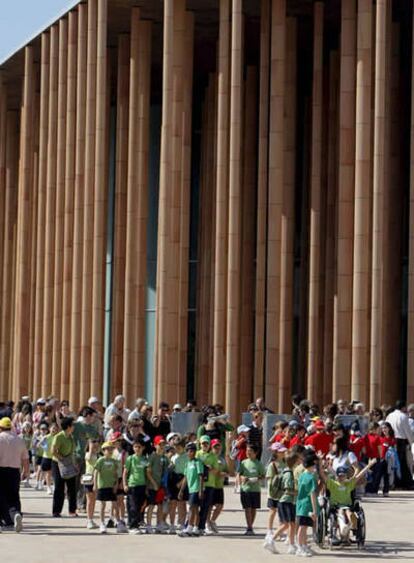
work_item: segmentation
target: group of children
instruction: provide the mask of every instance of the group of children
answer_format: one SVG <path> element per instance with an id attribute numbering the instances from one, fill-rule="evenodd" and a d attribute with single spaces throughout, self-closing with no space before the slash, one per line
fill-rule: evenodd
<path id="1" fill-rule="evenodd" d="M 147 456 L 144 452 L 145 445 L 141 438 L 136 439 L 133 444 L 133 454 L 127 455 L 121 439 L 115 436 L 113 440 L 104 442 L 101 446 L 97 440 L 90 440 L 85 459 L 86 470 L 82 478 L 87 497 L 87 527 L 92 530 L 98 527 L 94 520 L 96 500 L 100 502 L 100 533 L 106 533 L 108 525 L 116 526 L 118 532 L 128 532 L 133 534 L 148 533 L 177 533 L 183 537 L 214 534 L 218 532 L 217 521 L 224 504 L 224 481 L 228 473 L 226 461 L 221 455 L 222 446 L 220 440 L 202 436 L 199 441 L 199 448 L 195 442 L 187 442 L 178 435 L 171 436 L 168 444 L 164 436 L 158 435 L 153 440 L 155 450 Z M 109 520 L 107 520 L 107 502 L 111 505 Z M 127 509 L 128 528 L 123 519 Z M 156 525 L 153 527 L 153 517 L 156 510 Z M 187 515 L 187 502 L 189 510 Z"/>

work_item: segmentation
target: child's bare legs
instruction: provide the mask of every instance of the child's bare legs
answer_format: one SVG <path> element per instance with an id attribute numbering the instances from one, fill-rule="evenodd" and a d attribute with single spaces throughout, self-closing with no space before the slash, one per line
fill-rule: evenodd
<path id="1" fill-rule="evenodd" d="M 299 526 L 298 529 L 298 543 L 300 547 L 306 546 L 307 544 L 307 527 L 305 526 Z"/>
<path id="2" fill-rule="evenodd" d="M 125 518 L 125 507 L 124 496 L 122 495 L 118 495 L 117 498 L 117 503 L 119 515 L 119 517 L 122 520 L 126 519 Z"/>
<path id="3" fill-rule="evenodd" d="M 171 527 L 175 525 L 175 521 L 177 509 L 178 502 L 175 500 L 170 500 L 169 507 L 169 515 Z"/>
<path id="4" fill-rule="evenodd" d="M 199 510 L 198 506 L 191 506 L 190 510 L 189 521 L 189 525 L 194 527 L 197 526 L 198 526 L 199 518 Z"/>
<path id="5" fill-rule="evenodd" d="M 162 503 L 157 505 L 157 525 L 164 523 L 165 517 L 163 509 L 163 505 Z"/>
<path id="6" fill-rule="evenodd" d="M 248 529 L 252 529 L 256 516 L 256 509 L 252 508 L 246 508 L 245 511 L 245 515 L 247 527 Z"/>
<path id="7" fill-rule="evenodd" d="M 88 520 L 92 520 L 94 515 L 95 510 L 96 498 L 96 492 L 87 492 L 86 495 L 87 507 L 86 505 L 87 517 Z"/>
<path id="8" fill-rule="evenodd" d="M 276 509 L 274 508 L 269 508 L 268 517 L 268 531 L 271 531 L 273 528 L 274 522 L 276 515 Z"/>
<path id="9" fill-rule="evenodd" d="M 150 527 L 152 526 L 152 518 L 154 509 L 154 505 L 150 504 L 149 506 L 148 504 L 147 515 L 147 526 Z"/>
<path id="10" fill-rule="evenodd" d="M 273 536 L 273 538 L 275 541 L 278 537 L 279 536 L 288 529 L 289 524 L 285 523 L 282 523 L 276 530 Z"/>
<path id="11" fill-rule="evenodd" d="M 105 517 L 106 507 L 106 503 L 105 501 L 101 501 L 100 511 L 100 515 L 101 525 L 105 525 Z"/>
<path id="12" fill-rule="evenodd" d="M 295 541 L 295 535 L 296 527 L 295 522 L 290 522 L 288 525 L 288 531 L 289 543 L 290 545 L 294 545 Z"/>
<path id="13" fill-rule="evenodd" d="M 114 515 L 116 523 L 117 522 L 119 522 L 120 516 L 119 510 L 118 501 L 112 501 L 112 514 Z"/>
<path id="14" fill-rule="evenodd" d="M 218 504 L 214 506 L 214 509 L 211 514 L 210 519 L 212 522 L 216 523 L 217 520 L 222 511 L 223 507 L 223 505 L 222 504 Z"/>
<path id="15" fill-rule="evenodd" d="M 180 526 L 184 526 L 186 519 L 187 514 L 187 510 L 186 501 L 178 501 L 177 509 L 178 513 L 178 523 Z"/>
<path id="16" fill-rule="evenodd" d="M 44 474 L 46 482 L 47 487 L 51 487 L 52 483 L 52 480 L 51 471 L 45 471 Z"/>

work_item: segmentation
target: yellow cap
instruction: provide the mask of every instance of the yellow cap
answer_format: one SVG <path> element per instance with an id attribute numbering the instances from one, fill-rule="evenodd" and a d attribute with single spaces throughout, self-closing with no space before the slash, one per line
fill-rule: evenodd
<path id="1" fill-rule="evenodd" d="M 2 417 L 4 418 L 0 419 L 0 428 L 7 429 L 11 429 L 12 425 L 12 422 L 10 418 L 8 417 Z"/>
<path id="2" fill-rule="evenodd" d="M 115 449 L 115 447 L 114 443 L 110 442 L 109 443 L 108 441 L 103 443 L 101 449 L 102 447 L 102 450 L 109 448 Z"/>

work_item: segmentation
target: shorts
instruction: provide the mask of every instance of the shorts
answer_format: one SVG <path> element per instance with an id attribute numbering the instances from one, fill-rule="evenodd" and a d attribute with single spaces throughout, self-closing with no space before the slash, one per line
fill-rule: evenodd
<path id="1" fill-rule="evenodd" d="M 241 498 L 241 502 L 243 509 L 260 509 L 261 507 L 261 496 L 260 492 L 247 492 L 241 491 L 240 498 Z"/>
<path id="2" fill-rule="evenodd" d="M 48 458 L 42 458 L 41 466 L 41 470 L 47 472 L 47 471 L 51 471 L 52 467 L 52 460 Z"/>
<path id="3" fill-rule="evenodd" d="M 275 510 L 279 509 L 278 508 L 279 501 L 271 498 L 268 498 L 267 503 L 267 508 Z"/>
<path id="4" fill-rule="evenodd" d="M 116 495 L 113 491 L 113 488 L 101 488 L 103 489 L 98 489 L 97 494 L 97 500 L 107 502 L 112 501 L 116 501 Z"/>
<path id="5" fill-rule="evenodd" d="M 179 484 L 182 480 L 184 475 L 171 472 L 168 478 L 168 495 L 169 499 L 177 501 L 180 490 Z M 185 487 L 182 500 L 188 500 L 188 489 L 189 488 Z"/>
<path id="6" fill-rule="evenodd" d="M 216 488 L 215 490 L 214 488 L 213 500 L 212 505 L 224 505 L 224 489 L 220 488 Z"/>
<path id="7" fill-rule="evenodd" d="M 37 466 L 41 466 L 43 458 L 42 456 L 35 456 L 35 465 Z"/>
<path id="8" fill-rule="evenodd" d="M 279 519 L 281 523 L 294 523 L 296 517 L 295 504 L 288 502 L 280 502 L 278 506 L 278 513 Z"/>
<path id="9" fill-rule="evenodd" d="M 308 516 L 298 516 L 297 518 L 297 522 L 299 526 L 313 527 L 314 524 L 312 518 Z"/>
<path id="10" fill-rule="evenodd" d="M 84 485 L 84 489 L 86 493 L 93 493 L 93 485 Z"/>
<path id="11" fill-rule="evenodd" d="M 200 497 L 198 492 L 194 493 L 189 493 L 189 497 L 188 499 L 189 505 L 190 507 L 195 506 L 200 506 Z"/>
<path id="12" fill-rule="evenodd" d="M 165 491 L 161 486 L 157 491 L 152 489 L 148 489 L 148 504 L 151 505 L 158 505 L 162 504 L 165 499 Z"/>

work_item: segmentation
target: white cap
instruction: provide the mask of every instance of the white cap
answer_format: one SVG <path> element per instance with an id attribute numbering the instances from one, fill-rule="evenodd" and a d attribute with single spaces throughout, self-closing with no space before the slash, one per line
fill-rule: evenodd
<path id="1" fill-rule="evenodd" d="M 178 403 L 173 406 L 173 410 L 178 409 L 182 409 L 182 405 Z"/>
<path id="2" fill-rule="evenodd" d="M 46 400 L 43 398 L 39 398 L 36 403 L 39 404 L 46 404 Z"/>
<path id="3" fill-rule="evenodd" d="M 172 438 L 176 437 L 180 437 L 182 436 L 178 433 L 176 432 L 171 432 L 167 435 L 166 440 L 168 443 Z"/>
<path id="4" fill-rule="evenodd" d="M 124 396 L 120 394 L 120 395 L 115 396 L 114 401 L 114 403 L 119 402 L 117 401 L 121 401 L 125 402 L 125 400 L 126 400 Z"/>
<path id="5" fill-rule="evenodd" d="M 99 397 L 93 396 L 88 399 L 88 405 L 90 405 L 94 403 L 98 403 L 100 402 L 98 398 Z"/>

